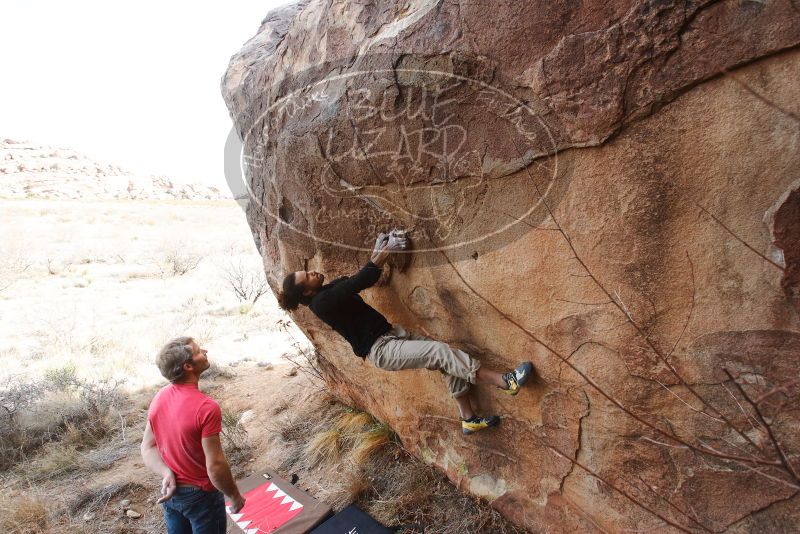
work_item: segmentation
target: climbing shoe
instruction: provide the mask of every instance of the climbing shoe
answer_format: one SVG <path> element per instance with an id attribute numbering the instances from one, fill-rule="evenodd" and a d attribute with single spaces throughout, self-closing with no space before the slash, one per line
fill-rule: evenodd
<path id="1" fill-rule="evenodd" d="M 506 388 L 500 388 L 506 393 L 510 395 L 516 395 L 520 389 L 528 380 L 533 373 L 533 364 L 530 362 L 523 362 L 512 371 L 504 374 L 503 378 L 506 384 Z"/>
<path id="2" fill-rule="evenodd" d="M 484 429 L 496 426 L 500 422 L 500 418 L 495 415 L 488 417 L 481 417 L 475 416 L 469 419 L 462 420 L 462 431 L 464 435 L 469 435 Z"/>

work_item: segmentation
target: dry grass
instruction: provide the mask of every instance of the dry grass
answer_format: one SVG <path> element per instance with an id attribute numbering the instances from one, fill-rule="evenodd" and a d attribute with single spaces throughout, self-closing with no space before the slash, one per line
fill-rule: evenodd
<path id="1" fill-rule="evenodd" d="M 15 495 L 0 496 L 0 531 L 9 534 L 37 534 L 45 532 L 50 532 L 47 509 L 43 501 L 26 495 Z"/>
<path id="2" fill-rule="evenodd" d="M 333 426 L 344 435 L 349 437 L 359 434 L 364 430 L 374 425 L 376 421 L 369 413 L 353 410 L 345 410 L 335 421 Z"/>
<path id="3" fill-rule="evenodd" d="M 510 524 L 485 502 L 460 492 L 440 473 L 403 452 L 394 457 L 394 453 L 389 450 L 380 458 L 376 458 L 367 471 L 371 477 L 373 491 L 355 502 L 358 506 L 381 522 L 388 525 L 409 524 L 426 525 L 426 531 L 441 534 L 521 534 L 525 532 Z"/>
<path id="4" fill-rule="evenodd" d="M 7 470 L 14 467 L 39 449 L 43 449 L 43 454 L 32 462 L 28 469 L 21 466 L 22 471 L 31 471 L 34 480 L 59 476 L 74 470 L 74 458 L 77 450 L 91 448 L 111 437 L 118 429 L 118 407 L 125 397 L 119 390 L 120 382 L 112 381 L 91 382 L 76 377 L 74 368 L 66 367 L 50 371 L 44 378 L 28 382 L 10 382 L 0 389 L 0 397 L 4 409 L 0 415 L 0 470 Z"/>
<path id="5" fill-rule="evenodd" d="M 305 449 L 307 455 L 309 459 L 310 465 L 315 466 L 320 464 L 327 465 L 333 464 L 340 459 L 342 452 L 342 434 L 337 430 L 333 429 L 319 432 L 311 438 Z"/>
<path id="6" fill-rule="evenodd" d="M 220 259 L 260 263 L 241 209 L 233 202 L 118 202 L 0 201 L 1 226 L 8 229 L 0 265 L 0 381 L 0 495 L 23 495 L 0 510 L 0 532 L 34 532 L 12 506 L 18 501 L 31 511 L 47 515 L 47 532 L 91 533 L 164 532 L 160 510 L 151 506 L 157 485 L 137 458 L 145 411 L 155 389 L 143 395 L 135 391 L 165 384 L 153 362 L 156 351 L 169 339 L 184 334 L 196 337 L 209 349 L 214 368 L 204 378 L 217 387 L 214 397 L 239 398 L 227 382 L 237 378 L 232 365 L 248 358 L 255 362 L 273 362 L 296 341 L 287 331 L 300 332 L 295 326 L 281 330 L 272 325 L 284 317 L 270 292 L 260 296 L 256 305 L 241 303 L 220 278 L 218 266 Z M 224 445 L 235 473 L 252 458 L 252 450 L 237 413 L 226 416 Z M 97 484 L 95 504 L 71 511 L 69 502 L 84 485 Z M 140 500 L 142 519 L 124 518 L 116 502 L 128 492 Z M 116 496 L 114 488 L 126 481 L 141 481 L 148 488 L 127 488 Z M 124 377 L 130 401 L 118 395 L 123 388 L 113 379 Z M 32 505 L 28 503 L 45 502 L 47 510 Z M 82 516 L 88 512 L 98 516 L 90 521 Z M 34 251 L 27 243 L 39 243 Z M 197 219 L 198 208 L 206 215 Z"/>
<path id="7" fill-rule="evenodd" d="M 20 465 L 18 470 L 22 476 L 33 482 L 41 482 L 45 480 L 62 477 L 80 469 L 79 454 L 75 445 L 68 445 L 57 442 L 51 442 L 44 446 L 42 451 L 30 461 L 24 462 Z"/>
<path id="8" fill-rule="evenodd" d="M 352 450 L 352 457 L 357 465 L 363 465 L 375 454 L 390 443 L 392 439 L 392 431 L 385 423 L 379 423 L 368 430 L 357 435 L 354 441 L 355 444 Z"/>
<path id="9" fill-rule="evenodd" d="M 309 398 L 301 409 L 280 411 L 271 434 L 270 450 L 279 451 L 279 469 L 287 478 L 297 474 L 301 486 L 337 511 L 354 503 L 387 526 L 418 524 L 426 526 L 426 532 L 441 534 L 519 534 L 523 532 L 506 521 L 485 502 L 461 493 L 441 474 L 404 451 L 389 427 L 366 413 L 339 405 L 325 395 Z"/>
<path id="10" fill-rule="evenodd" d="M 79 493 L 67 503 L 66 511 L 71 515 L 78 515 L 83 513 L 96 511 L 97 509 L 106 507 L 112 499 L 120 497 L 130 497 L 140 494 L 145 495 L 152 491 L 138 483 L 116 483 L 111 485 L 98 486 L 83 490 Z"/>

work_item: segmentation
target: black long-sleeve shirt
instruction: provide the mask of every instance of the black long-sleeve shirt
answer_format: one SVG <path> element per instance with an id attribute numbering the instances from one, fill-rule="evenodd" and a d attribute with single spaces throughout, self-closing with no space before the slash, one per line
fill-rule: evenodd
<path id="1" fill-rule="evenodd" d="M 348 341 L 356 355 L 363 358 L 367 355 L 377 338 L 389 331 L 392 327 L 379 312 L 364 302 L 358 293 L 376 283 L 380 276 L 382 270 L 370 261 L 357 273 L 350 277 L 342 277 L 322 286 L 320 290 L 312 299 L 309 305 L 314 314 L 331 327 Z"/>

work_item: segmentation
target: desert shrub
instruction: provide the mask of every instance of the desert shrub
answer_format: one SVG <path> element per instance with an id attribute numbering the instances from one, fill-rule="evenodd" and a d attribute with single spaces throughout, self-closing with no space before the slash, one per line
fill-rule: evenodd
<path id="1" fill-rule="evenodd" d="M 243 467 L 246 461 L 249 460 L 252 454 L 252 447 L 248 439 L 248 434 L 242 423 L 242 414 L 237 411 L 222 406 L 222 429 L 221 433 L 223 446 L 234 476 L 237 477 L 243 474 Z"/>
<path id="2" fill-rule="evenodd" d="M 74 259 L 70 258 L 64 258 L 58 259 L 47 257 L 45 260 L 47 270 L 49 275 L 58 275 L 62 274 L 70 269 L 74 263 Z"/>
<path id="3" fill-rule="evenodd" d="M 182 276 L 195 269 L 199 264 L 202 259 L 201 255 L 192 252 L 185 247 L 181 246 L 174 246 L 165 249 L 158 263 L 162 276 Z"/>
<path id="4" fill-rule="evenodd" d="M 220 267 L 221 276 L 228 287 L 233 293 L 239 301 L 248 303 L 253 306 L 258 300 L 262 296 L 270 290 L 268 285 L 261 265 L 254 265 L 239 258 L 237 259 L 230 259 L 222 263 Z"/>
<path id="5" fill-rule="evenodd" d="M 18 252 L 14 251 L 8 251 L 4 249 L 0 249 L 0 293 L 7 289 L 17 282 L 21 277 L 31 266 L 32 262 Z"/>
<path id="6" fill-rule="evenodd" d="M 4 470 L 15 464 L 29 450 L 34 448 L 35 440 L 30 431 L 21 421 L 23 414 L 28 411 L 41 397 L 44 388 L 41 382 L 15 382 L 10 377 L 0 392 L 0 443 L 0 470 Z"/>
<path id="7" fill-rule="evenodd" d="M 276 322 L 278 330 L 286 333 L 293 339 L 292 346 L 294 351 L 283 354 L 282 358 L 288 361 L 310 378 L 320 384 L 324 383 L 324 378 L 321 366 L 321 361 L 324 357 L 314 347 L 302 342 L 294 337 L 291 331 L 291 325 L 288 319 L 281 319 Z"/>
<path id="8" fill-rule="evenodd" d="M 9 379 L 0 390 L 0 470 L 7 470 L 50 442 L 60 441 L 60 447 L 42 451 L 45 456 L 52 455 L 49 459 L 41 459 L 39 471 L 60 474 L 59 459 L 68 454 L 71 446 L 76 450 L 93 446 L 105 439 L 117 430 L 113 414 L 123 397 L 120 388 L 122 382 L 108 379 L 94 382 L 78 378 L 72 365 L 48 371 L 42 379 L 26 381 Z"/>

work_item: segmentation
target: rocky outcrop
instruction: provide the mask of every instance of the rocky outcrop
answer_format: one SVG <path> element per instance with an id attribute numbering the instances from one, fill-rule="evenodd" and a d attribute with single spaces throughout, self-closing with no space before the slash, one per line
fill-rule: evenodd
<path id="1" fill-rule="evenodd" d="M 221 87 L 243 145 L 245 177 L 251 194 L 247 215 L 274 289 L 286 272 L 307 267 L 334 277 L 351 273 L 366 259 L 376 231 L 394 226 L 412 229 L 414 252 L 387 269 L 388 284 L 365 291 L 365 298 L 393 322 L 462 347 L 488 366 L 504 367 L 532 358 L 540 374 L 535 384 L 515 399 L 478 388 L 480 411 L 505 415 L 500 429 L 464 439 L 440 378 L 423 370 L 384 374 L 353 356 L 349 346 L 303 308 L 294 317 L 323 355 L 327 379 L 335 391 L 392 424 L 406 447 L 530 531 L 714 531 L 789 530 L 798 520 L 800 481 L 800 316 L 798 310 L 798 253 L 800 10 L 791 1 L 747 1 L 469 2 L 415 0 L 402 2 L 302 2 L 271 13 L 230 63 Z"/>
<path id="2" fill-rule="evenodd" d="M 116 199 L 137 200 L 206 200 L 231 198 L 230 193 L 211 186 L 175 182 L 163 176 L 150 176 L 133 173 L 116 165 L 101 163 L 73 150 L 8 139 L 0 139 L 0 198 L 23 199 L 27 198 L 44 199 L 83 199 L 106 200 Z"/>

